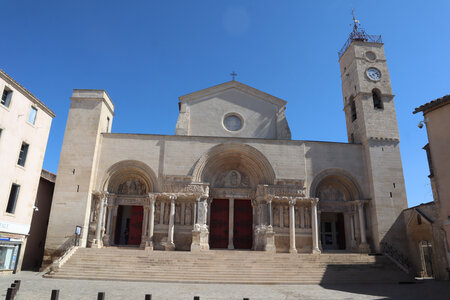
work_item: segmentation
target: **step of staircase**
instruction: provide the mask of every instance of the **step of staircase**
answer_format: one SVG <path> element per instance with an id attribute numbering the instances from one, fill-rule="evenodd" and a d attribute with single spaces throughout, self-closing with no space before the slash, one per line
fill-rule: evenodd
<path id="1" fill-rule="evenodd" d="M 319 255 L 309 254 L 287 254 L 282 253 L 272 254 L 254 251 L 234 251 L 214 250 L 202 252 L 160 251 L 148 251 L 126 248 L 109 247 L 100 249 L 88 248 L 79 248 L 65 264 L 57 272 L 46 274 L 45 277 L 58 278 L 134 281 L 182 282 L 189 283 L 231 283 L 254 284 L 286 284 L 385 283 L 407 281 L 411 278 L 384 256 L 370 256 L 366 254 L 346 253 L 324 253 Z"/>

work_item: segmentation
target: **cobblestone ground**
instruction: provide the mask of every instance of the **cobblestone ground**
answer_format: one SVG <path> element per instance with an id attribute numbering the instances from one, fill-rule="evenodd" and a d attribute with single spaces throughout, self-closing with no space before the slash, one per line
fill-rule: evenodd
<path id="1" fill-rule="evenodd" d="M 0 300 L 5 298 L 7 289 L 14 280 L 18 279 L 22 280 L 20 289 L 15 299 L 19 300 L 50 299 L 52 289 L 60 289 L 60 300 L 96 299 L 99 291 L 106 292 L 106 300 L 118 299 L 123 300 L 144 300 L 145 294 L 152 294 L 152 300 L 169 299 L 181 299 L 192 300 L 194 296 L 199 296 L 201 300 L 210 299 L 238 299 L 249 298 L 250 300 L 263 299 L 291 300 L 296 299 L 435 299 L 450 300 L 450 283 L 429 281 L 418 284 L 373 284 L 355 285 L 351 284 L 341 285 L 261 285 L 227 284 L 194 284 L 139 282 L 53 279 L 43 278 L 41 273 L 27 272 L 22 272 L 15 275 L 0 276 Z"/>

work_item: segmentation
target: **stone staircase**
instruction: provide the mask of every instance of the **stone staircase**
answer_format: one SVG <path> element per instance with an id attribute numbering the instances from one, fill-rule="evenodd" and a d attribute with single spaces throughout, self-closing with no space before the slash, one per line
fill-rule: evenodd
<path id="1" fill-rule="evenodd" d="M 170 251 L 156 251 L 148 252 L 136 249 L 111 247 L 102 249 L 86 248 L 79 248 L 67 262 L 57 272 L 44 275 L 45 277 L 60 278 L 110 280 L 137 281 L 179 282 L 192 283 L 232 283 L 255 284 L 320 284 L 355 283 L 396 283 L 400 281 L 409 281 L 410 277 L 384 256 L 370 256 L 366 254 L 342 253 L 327 253 L 318 255 L 306 254 L 269 254 L 264 252 L 246 251 L 213 250 L 199 253 Z"/>

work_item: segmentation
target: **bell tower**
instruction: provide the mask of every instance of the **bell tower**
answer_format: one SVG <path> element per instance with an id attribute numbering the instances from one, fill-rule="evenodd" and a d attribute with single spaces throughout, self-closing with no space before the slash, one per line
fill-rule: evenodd
<path id="1" fill-rule="evenodd" d="M 373 244 L 378 252 L 381 242 L 390 242 L 384 240 L 385 235 L 389 230 L 403 209 L 407 208 L 406 195 L 399 146 L 399 135 L 390 78 L 381 36 L 368 35 L 360 26 L 358 21 L 353 16 L 354 24 L 353 29 L 347 41 L 339 53 L 339 59 L 341 74 L 343 96 L 348 138 L 349 143 L 355 143 L 362 144 L 370 190 L 370 204 L 366 212 L 370 216 L 371 224 L 367 224 L 368 229 L 372 231 Z"/>

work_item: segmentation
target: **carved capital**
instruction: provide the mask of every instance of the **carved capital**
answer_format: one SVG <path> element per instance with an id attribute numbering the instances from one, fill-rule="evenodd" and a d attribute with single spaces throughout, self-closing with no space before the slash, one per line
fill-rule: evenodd
<path id="1" fill-rule="evenodd" d="M 290 206 L 294 206 L 296 203 L 296 199 L 294 198 L 289 198 L 288 201 Z"/>
<path id="2" fill-rule="evenodd" d="M 311 203 L 312 207 L 316 207 L 319 201 L 319 199 L 317 198 L 311 198 Z"/>

